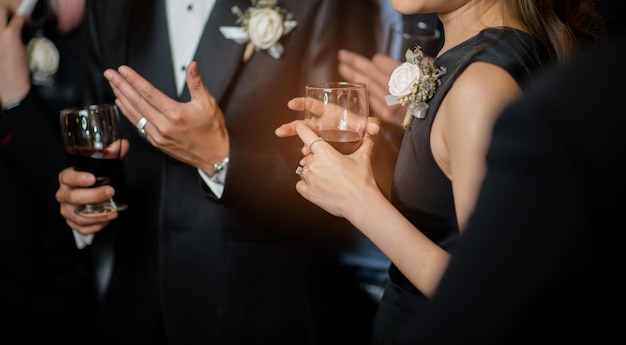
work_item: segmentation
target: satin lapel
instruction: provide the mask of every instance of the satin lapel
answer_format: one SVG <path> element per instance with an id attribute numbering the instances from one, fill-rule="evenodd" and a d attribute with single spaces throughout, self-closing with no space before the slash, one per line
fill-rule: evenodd
<path id="1" fill-rule="evenodd" d="M 167 21 L 165 13 L 165 0 L 133 0 L 132 18 L 128 49 L 129 53 L 127 63 L 157 88 L 170 97 L 176 98 L 176 88 L 175 81 L 172 69 L 172 64 L 167 26 Z"/>
<path id="2" fill-rule="evenodd" d="M 225 38 L 219 30 L 219 26 L 240 26 L 236 22 L 237 16 L 233 14 L 231 9 L 235 4 L 244 10 L 251 6 L 251 2 L 248 0 L 229 1 L 217 0 L 204 31 L 201 39 L 194 59 L 198 64 L 203 79 L 209 90 L 217 100 L 219 102 L 231 82 L 233 76 L 241 62 L 245 45 L 241 45 Z M 189 99 L 189 93 L 186 86 L 183 92 L 183 99 Z"/>

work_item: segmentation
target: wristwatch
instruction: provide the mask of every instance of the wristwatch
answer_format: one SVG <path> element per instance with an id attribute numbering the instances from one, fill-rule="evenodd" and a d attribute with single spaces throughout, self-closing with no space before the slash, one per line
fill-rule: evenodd
<path id="1" fill-rule="evenodd" d="M 229 157 L 227 157 L 220 161 L 213 164 L 213 170 L 212 174 L 208 175 L 210 180 L 216 183 L 224 184 L 225 170 L 227 168 L 229 161 Z"/>

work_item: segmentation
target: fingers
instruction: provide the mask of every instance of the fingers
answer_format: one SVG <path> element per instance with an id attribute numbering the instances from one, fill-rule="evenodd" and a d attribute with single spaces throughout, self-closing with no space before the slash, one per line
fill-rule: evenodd
<path id="1" fill-rule="evenodd" d="M 9 11 L 8 7 L 3 5 L 0 5 L 0 33 L 2 33 L 7 25 L 8 25 L 8 21 Z"/>
<path id="2" fill-rule="evenodd" d="M 77 171 L 72 168 L 66 168 L 59 173 L 59 187 L 55 195 L 57 201 L 62 204 L 80 205 L 86 203 L 97 202 L 109 199 L 114 195 L 114 189 L 110 185 L 94 188 L 89 188 L 96 183 L 96 179 L 94 175 L 90 173 Z"/>
<path id="3" fill-rule="evenodd" d="M 95 177 L 88 173 L 80 173 L 80 175 L 72 175 L 64 174 L 65 170 L 59 174 L 60 185 L 55 195 L 57 201 L 62 204 L 74 205 L 76 208 L 81 205 L 88 203 L 92 203 L 104 201 L 114 196 L 115 192 L 114 188 L 108 185 L 94 188 L 90 188 L 95 182 Z"/>
<path id="4" fill-rule="evenodd" d="M 370 93 L 370 107 L 374 113 L 385 121 L 400 126 L 404 118 L 405 108 L 399 105 L 388 105 L 385 100 L 385 96 L 389 94 L 388 85 L 389 79 L 391 75 L 400 62 L 384 54 L 376 54 L 373 58 L 373 68 L 371 76 L 372 80 L 371 88 L 368 84 L 368 89 Z"/>
<path id="5" fill-rule="evenodd" d="M 83 234 L 88 234 L 93 233 L 102 229 L 113 219 L 117 218 L 117 213 L 109 213 L 101 215 L 79 215 L 74 212 L 79 206 L 86 203 L 104 201 L 114 196 L 114 189 L 110 186 L 105 186 L 94 188 L 88 188 L 96 182 L 94 175 L 86 172 L 79 172 L 71 168 L 67 168 L 59 173 L 59 182 L 60 186 L 55 195 L 56 199 L 60 205 L 60 213 L 66 219 L 66 223 L 72 228 Z"/>
<path id="6" fill-rule="evenodd" d="M 22 29 L 24 25 L 28 18 L 20 15 L 14 15 L 8 25 L 8 28 L 17 32 L 21 32 Z"/>
<path id="7" fill-rule="evenodd" d="M 275 135 L 279 137 L 288 137 L 297 135 L 296 127 L 299 123 L 303 123 L 303 121 L 301 120 L 294 120 L 294 121 L 284 124 L 279 127 L 275 130 Z"/>
<path id="8" fill-rule="evenodd" d="M 296 123 L 296 128 L 297 134 L 306 146 L 303 149 L 303 153 L 306 157 L 309 153 L 313 153 L 311 144 L 319 137 L 314 131 L 302 122 L 297 124 Z M 318 148 L 322 145 L 327 144 L 321 140 L 315 143 L 315 147 Z"/>
<path id="9" fill-rule="evenodd" d="M 371 60 L 361 55 L 343 49 L 338 52 L 338 58 L 339 62 L 338 71 L 342 77 L 348 81 L 369 84 L 370 82 L 370 72 L 373 68 Z"/>
<path id="10" fill-rule="evenodd" d="M 197 62 L 193 61 L 188 64 L 186 71 L 187 86 L 189 90 L 191 98 L 191 102 L 190 103 L 203 110 L 204 112 L 216 114 L 221 113 L 216 98 L 211 94 L 203 80 L 202 76 L 201 76 Z M 167 112 L 165 115 L 168 116 Z"/>
<path id="11" fill-rule="evenodd" d="M 288 137 L 297 135 L 296 126 L 304 121 L 300 120 L 294 120 L 294 121 L 284 124 L 275 129 L 275 135 L 279 137 Z M 305 97 L 297 97 L 299 98 L 294 98 L 288 101 L 287 105 L 289 109 L 297 111 L 303 111 L 305 108 Z"/>
<path id="12" fill-rule="evenodd" d="M 401 62 L 394 59 L 389 56 L 382 54 L 376 54 L 372 59 L 372 64 L 375 66 L 377 73 L 374 74 L 374 80 L 376 84 L 383 85 L 387 85 L 390 77 L 393 72 L 401 63 Z"/>
<path id="13" fill-rule="evenodd" d="M 300 111 L 304 111 L 305 109 L 305 98 L 303 97 L 297 97 L 299 98 L 294 98 L 289 101 L 288 101 L 287 105 L 290 110 Z"/>
<path id="14" fill-rule="evenodd" d="M 161 120 L 161 115 L 170 108 L 171 100 L 128 66 L 120 66 L 117 71 L 108 68 L 104 73 L 105 78 L 108 80 L 117 98 L 116 103 L 123 113 L 131 122 L 135 124 L 143 117 L 147 119 L 149 124 L 154 125 L 158 124 Z"/>
<path id="15" fill-rule="evenodd" d="M 61 188 L 65 186 L 69 188 L 82 187 L 88 187 L 92 185 L 97 181 L 94 175 L 90 173 L 77 171 L 72 168 L 66 168 L 59 173 L 59 183 Z"/>
<path id="16" fill-rule="evenodd" d="M 69 205 L 61 205 L 61 213 L 64 217 L 69 227 L 84 235 L 96 233 L 106 227 L 110 222 L 118 217 L 118 212 L 92 215 L 78 215 L 74 212 L 76 208 Z"/>
<path id="17" fill-rule="evenodd" d="M 16 32 L 21 32 L 25 22 L 30 18 L 22 15 L 14 14 L 9 6 L 0 4 L 0 33 L 5 29 L 10 29 Z M 13 13 L 10 23 L 9 20 L 9 16 Z"/>
<path id="18" fill-rule="evenodd" d="M 204 96 L 208 91 L 204 82 L 203 81 L 202 77 L 199 72 L 197 62 L 193 61 L 188 64 L 186 71 L 186 75 L 187 85 L 192 99 Z"/>
<path id="19" fill-rule="evenodd" d="M 380 121 L 377 118 L 371 117 L 368 118 L 368 123 L 366 129 L 366 134 L 370 136 L 378 135 L 381 131 Z"/>
<path id="20" fill-rule="evenodd" d="M 388 122 L 400 124 L 402 120 L 402 110 L 397 106 L 388 106 L 383 98 L 389 94 L 388 87 L 389 78 L 394 70 L 401 63 L 384 54 L 375 54 L 370 60 L 358 54 L 345 50 L 340 50 L 338 57 L 340 63 L 339 68 L 339 72 L 343 78 L 349 81 L 366 83 L 368 88 L 370 107 L 374 113 Z"/>
<path id="21" fill-rule="evenodd" d="M 295 120 L 288 123 L 283 124 L 276 129 L 275 130 L 275 135 L 279 137 L 288 137 L 297 135 L 296 126 L 304 121 L 300 120 Z M 289 109 L 297 111 L 303 111 L 305 108 L 305 97 L 297 97 L 299 98 L 294 98 L 288 101 L 287 105 Z"/>

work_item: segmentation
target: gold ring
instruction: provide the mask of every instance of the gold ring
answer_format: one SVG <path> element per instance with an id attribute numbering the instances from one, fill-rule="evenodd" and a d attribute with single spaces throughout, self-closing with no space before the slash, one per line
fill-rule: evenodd
<path id="1" fill-rule="evenodd" d="M 311 140 L 308 144 L 308 151 L 311 153 L 313 153 L 312 149 L 312 145 L 316 142 L 319 141 L 323 141 L 324 139 L 320 137 L 318 137 L 316 138 Z"/>

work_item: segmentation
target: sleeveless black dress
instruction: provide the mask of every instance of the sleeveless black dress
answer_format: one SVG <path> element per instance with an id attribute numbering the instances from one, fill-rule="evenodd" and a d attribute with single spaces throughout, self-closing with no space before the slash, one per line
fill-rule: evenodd
<path id="1" fill-rule="evenodd" d="M 439 106 L 452 85 L 469 64 L 480 61 L 497 65 L 508 71 L 523 89 L 540 71 L 554 62 L 553 56 L 544 45 L 527 34 L 514 29 L 501 27 L 486 29 L 436 58 L 434 62 L 435 66 L 444 66 L 448 71 L 440 78 L 441 84 L 430 102 L 426 118 L 413 118 L 404 135 L 395 171 L 392 193 L 392 202 L 397 209 L 430 239 L 448 251 L 459 241 L 460 235 L 456 218 L 451 182 L 438 166 L 432 154 L 430 143 L 430 131 Z M 391 344 L 410 341 L 415 324 L 424 305 L 429 300 L 410 283 L 406 277 L 392 264 L 389 270 L 390 279 L 380 302 L 374 330 L 376 344 Z"/>

